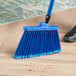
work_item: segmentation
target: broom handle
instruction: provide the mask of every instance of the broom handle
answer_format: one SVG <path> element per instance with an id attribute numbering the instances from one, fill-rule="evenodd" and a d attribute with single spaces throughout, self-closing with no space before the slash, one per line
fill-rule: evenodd
<path id="1" fill-rule="evenodd" d="M 46 16 L 45 23 L 48 23 L 50 19 L 53 9 L 55 1 L 56 0 L 50 0 L 49 6 L 48 9 Z"/>

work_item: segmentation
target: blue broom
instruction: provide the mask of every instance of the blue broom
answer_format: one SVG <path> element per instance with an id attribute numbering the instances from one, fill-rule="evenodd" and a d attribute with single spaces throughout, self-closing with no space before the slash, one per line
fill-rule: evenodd
<path id="1" fill-rule="evenodd" d="M 45 22 L 41 22 L 40 21 L 39 26 L 24 26 L 24 32 L 20 42 L 18 46 L 14 55 L 15 60 L 16 59 L 29 58 L 42 56 L 56 53 L 61 52 L 60 42 L 59 37 L 58 31 L 59 27 L 57 26 L 49 26 L 48 23 L 50 19 L 52 12 L 52 11 L 54 4 L 55 0 L 50 0 L 50 2 L 48 10 L 46 17 Z"/>

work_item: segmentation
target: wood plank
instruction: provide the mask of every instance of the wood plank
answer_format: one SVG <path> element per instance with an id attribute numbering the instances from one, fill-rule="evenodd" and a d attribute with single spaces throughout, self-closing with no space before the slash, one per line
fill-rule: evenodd
<path id="1" fill-rule="evenodd" d="M 50 75 L 55 76 L 67 76 L 65 75 L 72 76 L 76 76 L 76 43 L 66 43 L 62 41 L 63 36 L 71 29 L 73 28 L 76 23 L 76 8 L 73 8 L 71 9 L 59 12 L 57 12 L 53 13 L 53 14 L 49 23 L 51 25 L 55 25 L 55 24 L 60 26 L 60 32 L 59 30 L 60 34 L 61 42 L 62 52 L 58 54 L 50 55 L 36 58 L 28 59 L 16 60 L 12 58 L 19 41 L 22 35 L 23 31 L 23 26 L 26 25 L 37 25 L 40 21 L 44 21 L 45 16 L 34 17 L 36 18 L 31 18 L 29 19 L 16 22 L 7 24 L 3 26 L 0 26 L 0 76 L 26 76 L 24 75 L 29 76 L 52 76 Z"/>

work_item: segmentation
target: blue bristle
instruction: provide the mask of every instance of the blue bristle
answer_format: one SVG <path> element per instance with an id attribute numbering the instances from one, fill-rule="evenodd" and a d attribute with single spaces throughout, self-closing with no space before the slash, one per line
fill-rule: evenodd
<path id="1" fill-rule="evenodd" d="M 58 34 L 58 30 L 43 30 L 45 31 L 41 30 L 43 31 L 24 31 L 24 33 L 20 42 L 17 49 L 15 54 L 14 57 L 14 58 L 19 59 L 24 58 L 28 58 L 37 57 L 45 55 L 53 54 L 61 51 L 60 44 L 60 42 Z"/>

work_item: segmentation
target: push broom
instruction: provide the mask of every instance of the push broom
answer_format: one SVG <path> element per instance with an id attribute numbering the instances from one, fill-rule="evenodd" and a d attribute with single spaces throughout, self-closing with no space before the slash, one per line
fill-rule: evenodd
<path id="1" fill-rule="evenodd" d="M 29 58 L 30 58 L 42 56 L 56 53 L 61 52 L 60 42 L 59 38 L 59 34 L 58 33 L 59 27 L 54 25 L 55 26 L 49 26 L 48 23 L 50 19 L 52 12 L 52 11 L 54 4 L 55 0 L 50 0 L 50 2 L 48 10 L 46 16 L 45 22 L 40 22 L 38 26 L 24 26 L 24 31 L 23 35 L 21 39 L 14 55 L 15 60 L 16 59 Z"/>

